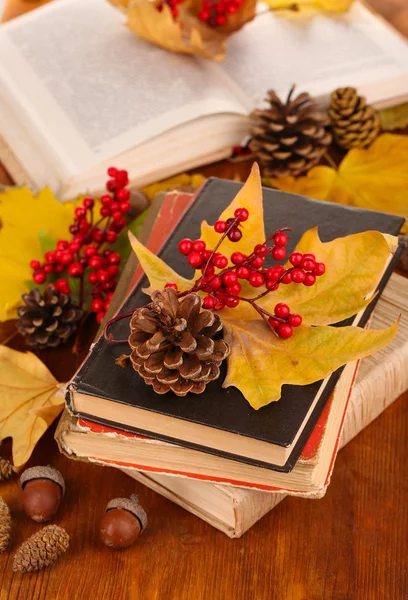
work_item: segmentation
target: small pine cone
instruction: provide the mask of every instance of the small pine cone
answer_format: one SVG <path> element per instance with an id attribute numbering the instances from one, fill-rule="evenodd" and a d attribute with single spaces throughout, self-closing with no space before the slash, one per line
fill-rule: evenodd
<path id="1" fill-rule="evenodd" d="M 338 145 L 345 149 L 356 148 L 364 148 L 369 146 L 379 134 L 381 129 L 381 123 L 379 113 L 371 105 L 367 105 L 365 98 L 358 95 L 357 89 L 350 87 L 336 89 L 331 95 L 331 103 L 328 112 L 332 127 L 333 134 Z"/>
<path id="2" fill-rule="evenodd" d="M 22 296 L 25 306 L 18 307 L 18 331 L 25 336 L 27 345 L 40 349 L 48 347 L 55 347 L 66 342 L 75 331 L 84 311 L 71 302 L 70 296 L 59 292 L 53 286 L 48 285 L 42 297 L 38 288 L 34 288 L 30 293 Z"/>
<path id="3" fill-rule="evenodd" d="M 130 356 L 133 367 L 143 378 L 148 385 L 152 385 L 156 393 L 163 394 L 171 390 L 178 396 L 184 396 L 189 392 L 198 394 L 203 392 L 208 382 L 218 378 L 220 373 L 219 366 L 229 353 L 229 345 L 223 340 L 213 340 L 214 336 L 222 330 L 222 322 L 218 315 L 209 310 L 201 311 L 202 299 L 198 294 L 192 293 L 179 300 L 174 289 L 168 288 L 163 291 L 157 291 L 152 294 L 152 302 L 150 306 L 138 309 L 133 315 L 130 323 L 131 333 L 129 341 L 132 351 Z"/>
<path id="4" fill-rule="evenodd" d="M 301 93 L 292 100 L 293 87 L 288 96 L 286 102 L 282 102 L 275 92 L 270 89 L 267 100 L 271 106 L 267 109 L 257 109 L 251 114 L 254 120 L 249 145 L 250 150 L 254 152 L 262 168 L 264 176 L 278 177 L 291 176 L 298 176 L 306 172 L 320 160 L 332 140 L 332 136 L 328 130 L 329 120 L 314 99 L 308 93 Z"/>
<path id="5" fill-rule="evenodd" d="M 14 472 L 13 470 L 13 466 L 10 461 L 6 459 L 0 458 L 0 481 L 5 481 L 9 479 L 10 479 Z"/>
<path id="6" fill-rule="evenodd" d="M 13 571 L 27 572 L 38 571 L 51 565 L 62 555 L 66 552 L 69 546 L 69 536 L 64 529 L 56 525 L 49 525 L 34 534 L 20 546 L 15 555 L 13 561 Z"/>
<path id="7" fill-rule="evenodd" d="M 8 506 L 0 495 L 0 553 L 5 551 L 9 545 L 11 532 L 11 519 L 10 512 Z"/>

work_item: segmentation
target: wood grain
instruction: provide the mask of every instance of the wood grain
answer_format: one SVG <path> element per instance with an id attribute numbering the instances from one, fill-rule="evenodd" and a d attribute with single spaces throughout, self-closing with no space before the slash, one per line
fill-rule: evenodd
<path id="1" fill-rule="evenodd" d="M 13 534 L 10 552 L 0 555 L 0 600 L 79 600 L 90 598 L 110 600 L 408 600 L 408 401 L 407 392 L 399 400 L 343 450 L 337 460 L 331 484 L 325 497 L 317 501 L 288 498 L 238 540 L 231 540 L 202 521 L 146 488 L 139 485 L 120 471 L 68 460 L 59 454 L 50 430 L 38 445 L 29 464 L 51 464 L 60 469 L 66 479 L 67 493 L 55 522 L 65 527 L 71 536 L 71 548 L 65 557 L 52 568 L 41 573 L 27 575 L 13 574 L 11 569 L 12 557 L 19 544 L 39 528 L 22 513 L 20 491 L 16 479 L 0 485 L 0 492 L 12 508 Z M 127 496 L 136 491 L 149 515 L 149 527 L 132 549 L 116 552 L 102 546 L 98 539 L 98 526 L 106 504 L 112 497 Z M 369 0 L 371 4 L 403 32 L 408 32 L 408 0 Z M 41 353 L 41 357 L 60 380 L 69 378 L 81 358 L 73 356 L 69 349 Z M 205 174 L 233 178 L 237 172 L 243 177 L 248 166 L 221 163 L 202 169 Z M 8 340 L 11 346 L 22 349 L 22 345 L 11 324 L 0 330 L 0 340 Z M 6 176 L 0 169 L 0 182 L 8 183 Z M 5 444 L 2 450 L 9 451 L 11 445 Z"/>

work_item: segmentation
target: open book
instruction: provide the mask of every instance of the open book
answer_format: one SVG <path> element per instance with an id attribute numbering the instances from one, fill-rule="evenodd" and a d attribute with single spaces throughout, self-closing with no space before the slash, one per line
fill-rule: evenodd
<path id="1" fill-rule="evenodd" d="M 326 102 L 330 91 L 339 86 L 354 85 L 373 103 L 382 106 L 402 102 L 408 91 L 408 46 L 396 32 L 358 3 L 346 14 L 334 17 L 321 14 L 310 17 L 280 11 L 276 14 L 260 10 L 255 20 L 231 38 L 226 59 L 221 65 L 199 58 L 172 54 L 139 39 L 124 27 L 121 13 L 103 0 L 59 0 L 0 26 L 0 132 L 4 141 L 0 157 L 19 183 L 31 183 L 38 187 L 50 185 L 63 199 L 87 191 L 99 193 L 107 166 L 114 163 L 129 171 L 132 185 L 141 185 L 228 156 L 233 145 L 240 143 L 249 130 L 249 112 L 262 102 L 267 90 L 272 87 L 285 97 L 292 83 Z"/>

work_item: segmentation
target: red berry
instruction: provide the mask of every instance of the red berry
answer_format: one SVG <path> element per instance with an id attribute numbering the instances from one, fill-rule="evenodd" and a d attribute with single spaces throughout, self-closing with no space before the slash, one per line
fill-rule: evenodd
<path id="1" fill-rule="evenodd" d="M 98 243 L 102 243 L 104 239 L 104 232 L 101 230 L 97 228 L 92 231 L 92 240 Z"/>
<path id="2" fill-rule="evenodd" d="M 227 227 L 226 222 L 221 220 L 219 220 L 214 223 L 214 230 L 218 233 L 224 233 Z"/>
<path id="3" fill-rule="evenodd" d="M 87 209 L 92 209 L 94 205 L 94 199 L 91 197 L 86 197 L 83 202 L 84 207 Z"/>
<path id="4" fill-rule="evenodd" d="M 289 258 L 289 262 L 294 266 L 300 266 L 302 261 L 303 257 L 302 253 L 298 252 L 294 252 L 290 254 Z"/>
<path id="5" fill-rule="evenodd" d="M 316 280 L 316 276 L 315 275 L 311 273 L 307 273 L 303 282 L 303 285 L 307 286 L 311 286 L 315 284 Z"/>
<path id="6" fill-rule="evenodd" d="M 193 242 L 193 249 L 194 251 L 202 253 L 206 248 L 205 242 L 201 240 L 197 240 Z"/>
<path id="7" fill-rule="evenodd" d="M 121 203 L 120 201 L 120 210 L 123 212 L 121 213 L 126 213 L 130 210 L 131 206 L 130 202 L 126 201 L 122 201 Z M 124 191 L 123 189 L 122 191 Z"/>
<path id="8" fill-rule="evenodd" d="M 94 284 L 96 284 L 98 280 L 98 277 L 96 273 L 94 272 L 90 273 L 89 272 L 88 279 L 89 283 Z"/>
<path id="9" fill-rule="evenodd" d="M 184 255 L 187 255 L 192 251 L 193 247 L 193 243 L 191 239 L 185 238 L 180 241 L 178 245 L 179 252 Z"/>
<path id="10" fill-rule="evenodd" d="M 59 249 L 58 249 L 54 251 L 54 257 L 56 262 L 59 263 L 61 260 L 62 255 L 63 257 L 64 251 L 60 249 Z"/>
<path id="11" fill-rule="evenodd" d="M 205 262 L 209 262 L 208 261 L 212 255 L 212 251 L 207 249 L 203 251 L 203 258 Z"/>
<path id="12" fill-rule="evenodd" d="M 112 218 L 113 218 L 115 222 L 120 222 L 122 218 L 122 212 L 119 210 L 115 210 L 117 211 L 112 212 Z"/>
<path id="13" fill-rule="evenodd" d="M 228 264 L 228 260 L 225 256 L 221 255 L 220 255 L 216 257 L 214 263 L 217 268 L 222 269 L 226 268 Z"/>
<path id="14" fill-rule="evenodd" d="M 164 287 L 166 288 L 170 288 L 176 290 L 177 292 L 178 288 L 177 284 L 172 282 L 167 282 L 169 283 L 166 283 Z"/>
<path id="15" fill-rule="evenodd" d="M 289 240 L 288 237 L 285 233 L 281 232 L 278 232 L 273 238 L 274 244 L 277 246 L 282 246 L 280 247 L 286 246 Z"/>
<path id="16" fill-rule="evenodd" d="M 34 270 L 35 270 L 39 269 L 41 265 L 39 260 L 32 260 L 30 263 L 30 267 Z"/>
<path id="17" fill-rule="evenodd" d="M 222 285 L 222 282 L 221 277 L 217 276 L 214 276 L 209 282 L 209 284 L 212 288 L 217 289 Z"/>
<path id="18" fill-rule="evenodd" d="M 246 221 L 247 220 L 249 215 L 249 211 L 245 208 L 239 208 L 235 210 L 234 215 L 235 217 L 239 217 L 239 221 L 242 222 Z"/>
<path id="19" fill-rule="evenodd" d="M 89 267 L 92 269 L 97 269 L 101 268 L 102 264 L 102 259 L 99 255 L 95 255 L 91 257 L 89 261 Z"/>
<path id="20" fill-rule="evenodd" d="M 277 328 L 277 332 L 279 336 L 283 339 L 287 339 L 291 337 L 293 333 L 293 331 L 292 327 L 288 324 L 282 324 Z"/>
<path id="21" fill-rule="evenodd" d="M 234 272 L 230 271 L 230 272 L 225 273 L 222 278 L 224 285 L 228 287 L 229 286 L 236 284 L 238 280 L 238 275 Z"/>
<path id="22" fill-rule="evenodd" d="M 217 11 L 219 13 L 223 13 L 225 10 L 225 6 L 224 2 L 220 1 L 215 5 L 216 12 Z"/>
<path id="23" fill-rule="evenodd" d="M 286 255 L 286 251 L 284 247 L 280 246 L 276 246 L 272 248 L 271 254 L 275 261 L 276 260 L 282 260 L 284 259 Z"/>
<path id="24" fill-rule="evenodd" d="M 303 257 L 301 265 L 305 271 L 307 271 L 312 272 L 314 269 L 316 265 L 315 261 L 311 259 L 305 258 Z"/>
<path id="25" fill-rule="evenodd" d="M 106 217 L 110 216 L 111 212 L 109 207 L 107 206 L 102 206 L 100 210 L 100 213 L 102 217 Z"/>
<path id="26" fill-rule="evenodd" d="M 109 281 L 110 277 L 109 272 L 102 269 L 99 269 L 97 272 L 98 281 L 101 283 L 105 283 Z"/>
<path id="27" fill-rule="evenodd" d="M 101 204 L 104 206 L 109 206 L 112 202 L 112 198 L 111 196 L 106 194 L 106 195 L 101 196 L 100 201 L 101 199 Z"/>
<path id="28" fill-rule="evenodd" d="M 322 276 L 325 272 L 326 268 L 324 263 L 316 263 L 314 268 L 313 270 L 313 274 L 317 276 Z"/>
<path id="29" fill-rule="evenodd" d="M 102 299 L 96 298 L 91 302 L 91 310 L 96 313 L 98 313 L 104 310 L 104 303 Z"/>
<path id="30" fill-rule="evenodd" d="M 78 232 L 78 233 L 74 235 L 74 239 L 73 241 L 80 244 L 81 245 L 83 243 L 84 239 L 84 234 Z"/>
<path id="31" fill-rule="evenodd" d="M 113 167 L 109 167 L 107 171 L 108 176 L 114 178 L 117 176 L 118 170 L 117 168 Z"/>
<path id="32" fill-rule="evenodd" d="M 59 240 L 57 243 L 57 249 L 62 250 L 64 250 L 68 248 L 68 241 L 64 240 Z"/>
<path id="33" fill-rule="evenodd" d="M 112 224 L 112 228 L 116 231 L 118 232 L 121 231 L 126 224 L 126 220 L 122 217 L 115 218 L 114 222 Z"/>
<path id="34" fill-rule="evenodd" d="M 98 313 L 97 312 L 96 319 L 97 323 L 100 324 L 104 318 L 106 312 L 102 311 Z"/>
<path id="35" fill-rule="evenodd" d="M 233 4 L 229 4 L 226 9 L 228 14 L 235 14 L 233 13 L 237 12 L 238 8 L 237 6 Z"/>
<path id="36" fill-rule="evenodd" d="M 81 264 L 77 263 L 71 263 L 68 268 L 68 272 L 69 276 L 74 277 L 78 277 L 82 276 L 83 272 L 83 268 Z"/>
<path id="37" fill-rule="evenodd" d="M 81 247 L 81 243 L 77 241 L 76 241 L 69 243 L 69 249 L 73 254 L 77 253 L 80 249 Z"/>
<path id="38" fill-rule="evenodd" d="M 224 301 L 226 306 L 230 308 L 235 308 L 239 303 L 239 299 L 234 297 L 228 296 L 226 296 Z"/>
<path id="39" fill-rule="evenodd" d="M 113 231 L 109 230 L 106 233 L 106 241 L 109 243 L 115 243 L 117 239 L 117 233 Z"/>
<path id="40" fill-rule="evenodd" d="M 188 256 L 188 262 L 191 266 L 195 268 L 199 268 L 201 265 L 203 261 L 203 257 L 202 256 L 199 252 L 194 252 L 193 250 Z"/>
<path id="41" fill-rule="evenodd" d="M 130 209 L 130 204 L 126 201 L 128 201 L 130 197 L 130 192 L 127 188 L 123 188 L 119 190 L 118 190 L 116 194 L 116 196 L 117 200 L 121 202 L 125 202 L 128 204 Z"/>
<path id="42" fill-rule="evenodd" d="M 76 208 L 74 212 L 76 216 L 79 220 L 85 217 L 87 211 L 85 210 L 87 209 L 82 206 L 80 206 Z"/>
<path id="43" fill-rule="evenodd" d="M 257 269 L 261 268 L 264 264 L 265 260 L 263 257 L 259 256 L 258 256 L 251 261 L 251 265 L 252 267 Z"/>
<path id="44" fill-rule="evenodd" d="M 242 237 L 242 232 L 238 229 L 234 228 L 228 233 L 228 237 L 231 242 L 239 242 Z"/>
<path id="45" fill-rule="evenodd" d="M 231 295 L 238 295 L 241 291 L 241 286 L 239 283 L 235 283 L 234 285 L 227 287 L 226 292 Z"/>
<path id="46" fill-rule="evenodd" d="M 116 286 L 116 280 L 109 280 L 100 284 L 101 285 L 103 290 L 106 291 L 114 289 Z"/>
<path id="47" fill-rule="evenodd" d="M 206 296 L 203 301 L 203 305 L 202 303 L 203 308 L 208 309 L 212 309 L 215 307 L 216 301 L 212 296 Z"/>
<path id="48" fill-rule="evenodd" d="M 281 280 L 282 283 L 285 284 L 290 284 L 292 282 L 291 273 L 286 273 Z"/>
<path id="49" fill-rule="evenodd" d="M 111 264 L 119 264 L 121 258 L 119 254 L 115 252 L 111 252 L 108 257 L 108 262 Z"/>
<path id="50" fill-rule="evenodd" d="M 116 265 L 110 265 L 109 267 L 108 265 L 107 272 L 109 273 L 110 277 L 116 277 L 119 273 L 119 267 Z"/>
<path id="51" fill-rule="evenodd" d="M 219 311 L 217 310 L 221 310 L 225 307 L 225 303 L 223 299 L 218 298 L 214 307 L 214 310 Z"/>
<path id="52" fill-rule="evenodd" d="M 207 10 L 202 9 L 198 14 L 198 16 L 199 20 L 204 21 L 208 21 L 210 18 L 210 12 Z"/>
<path id="53" fill-rule="evenodd" d="M 300 326 L 302 322 L 302 318 L 301 315 L 297 314 L 291 314 L 288 319 L 289 323 L 292 327 L 296 327 Z"/>
<path id="54" fill-rule="evenodd" d="M 85 247 L 84 252 L 85 256 L 90 257 L 98 253 L 96 246 L 92 245 L 89 245 Z"/>
<path id="55" fill-rule="evenodd" d="M 238 278 L 242 279 L 246 279 L 248 278 L 250 274 L 250 270 L 246 267 L 244 266 L 240 266 L 242 267 L 238 267 L 236 271 Z"/>
<path id="56" fill-rule="evenodd" d="M 129 182 L 128 173 L 126 170 L 118 170 L 116 176 L 115 176 L 121 187 L 127 186 Z"/>
<path id="57" fill-rule="evenodd" d="M 210 264 L 208 265 L 203 263 L 202 267 L 201 268 L 202 272 L 206 271 L 206 275 L 213 275 L 215 271 L 214 266 Z"/>
<path id="58" fill-rule="evenodd" d="M 43 268 L 45 273 L 49 274 L 54 272 L 54 268 L 53 264 L 49 263 L 46 263 Z"/>
<path id="59" fill-rule="evenodd" d="M 231 262 L 234 264 L 241 264 L 247 257 L 247 256 L 240 252 L 234 252 L 231 256 Z"/>
<path id="60" fill-rule="evenodd" d="M 266 245 L 264 244 L 259 244 L 255 246 L 254 251 L 257 256 L 261 256 L 264 257 L 267 255 L 268 251 L 268 249 Z"/>
<path id="61" fill-rule="evenodd" d="M 248 280 L 251 286 L 256 287 L 260 287 L 264 284 L 265 280 L 263 275 L 255 272 L 256 273 L 250 273 Z"/>
<path id="62" fill-rule="evenodd" d="M 297 268 L 295 268 L 291 273 L 291 280 L 295 283 L 303 283 L 303 282 L 305 278 L 305 274 L 301 269 Z"/>
<path id="63" fill-rule="evenodd" d="M 40 284 L 44 283 L 44 282 L 46 279 L 46 274 L 42 271 L 38 271 L 33 275 L 33 279 L 35 283 Z"/>
<path id="64" fill-rule="evenodd" d="M 219 26 L 224 26 L 227 20 L 226 16 L 222 14 L 218 14 L 216 18 L 216 24 Z"/>
<path id="65" fill-rule="evenodd" d="M 269 317 L 268 320 L 269 325 L 274 329 L 277 329 L 279 326 L 280 324 L 281 323 L 272 317 Z"/>
<path id="66" fill-rule="evenodd" d="M 315 255 L 311 253 L 305 253 L 303 256 L 303 258 L 308 259 L 315 261 L 316 259 L 315 260 Z"/>
<path id="67" fill-rule="evenodd" d="M 72 263 L 74 259 L 74 255 L 70 252 L 69 251 L 65 251 L 62 255 L 60 261 L 62 264 L 67 265 L 71 264 Z"/>
<path id="68" fill-rule="evenodd" d="M 275 281 L 271 280 L 267 280 L 267 281 L 265 285 L 268 290 L 276 291 L 279 288 L 279 284 L 275 283 Z"/>
<path id="69" fill-rule="evenodd" d="M 84 219 L 82 219 L 79 226 L 80 232 L 86 234 L 89 230 L 91 226 L 89 222 Z"/>
<path id="70" fill-rule="evenodd" d="M 274 313 L 276 316 L 281 318 L 284 319 L 289 316 L 290 312 L 290 310 L 287 304 L 283 303 L 279 303 L 275 306 Z"/>
<path id="71" fill-rule="evenodd" d="M 67 286 L 68 286 L 68 280 L 65 278 L 60 278 L 55 282 L 54 286 L 58 289 L 62 286 L 62 287 Z"/>
<path id="72" fill-rule="evenodd" d="M 284 267 L 281 265 L 277 265 L 273 267 L 268 269 L 267 270 L 266 274 L 268 279 L 272 281 L 277 281 L 279 278 L 285 271 Z"/>
<path id="73" fill-rule="evenodd" d="M 46 262 L 50 263 L 54 262 L 55 258 L 54 256 L 54 252 L 50 251 L 46 251 L 44 255 Z"/>
<path id="74" fill-rule="evenodd" d="M 55 267 L 55 271 L 56 273 L 60 273 L 64 271 L 65 269 L 65 265 L 61 264 L 56 264 Z"/>
<path id="75" fill-rule="evenodd" d="M 78 225 L 74 224 L 69 227 L 69 232 L 74 235 L 79 233 L 79 229 Z"/>
<path id="76" fill-rule="evenodd" d="M 109 192 L 113 192 L 116 190 L 117 186 L 117 184 L 116 180 L 112 179 L 110 180 L 108 180 L 106 184 L 106 188 Z"/>

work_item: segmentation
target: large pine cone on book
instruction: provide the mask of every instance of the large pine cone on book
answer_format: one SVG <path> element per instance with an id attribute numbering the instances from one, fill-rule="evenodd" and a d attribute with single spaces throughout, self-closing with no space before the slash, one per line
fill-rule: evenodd
<path id="1" fill-rule="evenodd" d="M 357 148 L 364 148 L 370 145 L 379 134 L 381 127 L 381 123 L 379 113 L 371 105 L 367 105 L 365 98 L 358 95 L 357 89 L 350 87 L 336 89 L 331 96 L 331 103 L 328 112 L 336 142 L 344 149 Z"/>
<path id="2" fill-rule="evenodd" d="M 218 378 L 220 364 L 229 355 L 229 345 L 222 339 L 217 340 L 213 338 L 223 328 L 219 315 L 207 310 L 201 310 L 203 300 L 198 294 L 192 293 L 179 300 L 174 289 L 169 288 L 162 291 L 153 292 L 151 305 L 136 310 L 130 322 L 131 334 L 128 340 L 132 350 L 131 359 L 134 368 L 143 378 L 147 384 L 152 385 L 156 393 L 163 394 L 171 390 L 178 396 L 184 396 L 189 392 L 202 393 L 209 382 Z"/>
<path id="3" fill-rule="evenodd" d="M 278 177 L 289 176 L 297 176 L 305 173 L 318 162 L 332 141 L 332 136 L 326 128 L 329 124 L 328 118 L 322 111 L 317 103 L 306 93 L 301 93 L 292 100 L 293 87 L 286 101 L 282 102 L 273 89 L 268 92 L 269 109 L 256 109 L 252 114 L 254 120 L 249 147 L 255 154 L 261 164 L 264 176 Z"/>

